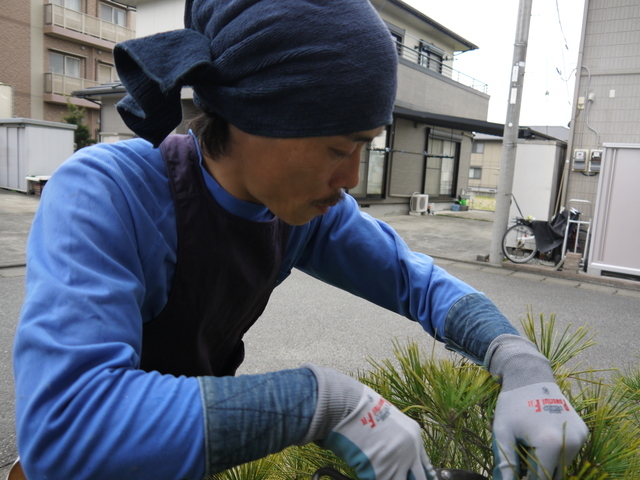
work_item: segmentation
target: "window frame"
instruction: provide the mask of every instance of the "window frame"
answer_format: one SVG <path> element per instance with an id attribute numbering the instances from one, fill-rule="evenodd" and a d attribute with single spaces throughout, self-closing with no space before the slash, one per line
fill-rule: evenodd
<path id="1" fill-rule="evenodd" d="M 475 139 L 472 143 L 472 148 L 471 153 L 474 154 L 484 154 L 485 142 L 483 141 L 475 141 Z"/>
<path id="2" fill-rule="evenodd" d="M 127 28 L 127 10 L 106 2 L 99 2 L 99 18 L 104 21 L 123 27 Z M 116 11 L 123 13 L 123 23 L 119 23 L 114 20 L 114 15 Z M 110 20 L 103 17 L 103 8 L 107 8 L 111 10 Z"/>
<path id="3" fill-rule="evenodd" d="M 460 154 L 461 150 L 462 136 L 449 132 L 449 133 L 430 127 L 426 133 L 426 149 L 424 175 L 424 192 L 429 195 L 430 199 L 447 201 L 456 197 L 458 185 L 458 180 L 460 164 Z M 443 180 L 442 175 L 442 164 L 445 159 L 440 153 L 436 153 L 432 151 L 432 146 L 435 140 L 445 142 L 449 142 L 450 146 L 453 150 L 453 156 L 446 157 L 453 162 L 450 170 L 451 180 L 451 185 L 448 193 L 442 193 Z M 427 177 L 429 174 L 436 175 L 437 193 L 434 193 L 431 188 L 432 179 Z"/>
<path id="4" fill-rule="evenodd" d="M 86 79 L 83 73 L 83 57 L 54 50 L 49 50 L 49 73 L 66 76 L 74 78 Z M 70 75 L 67 70 L 67 60 L 76 60 L 78 63 L 78 76 Z M 53 71 L 54 62 L 52 62 L 52 56 L 55 55 L 62 57 L 63 73 Z"/>
<path id="5" fill-rule="evenodd" d="M 386 196 L 386 189 L 387 173 L 389 158 L 389 145 L 391 134 L 391 126 L 386 126 L 382 133 L 375 138 L 373 142 L 369 143 L 362 149 L 360 163 L 360 177 L 358 185 L 353 189 L 348 191 L 354 198 L 361 199 L 384 199 Z M 376 173 L 382 174 L 380 180 L 375 183 L 371 182 L 371 178 L 374 173 L 371 168 L 372 152 L 379 152 L 378 158 L 382 162 L 377 164 L 378 170 Z M 372 149 L 372 145 L 383 136 L 384 134 L 384 146 L 380 145 Z M 370 187 L 372 184 L 380 186 L 380 192 L 371 193 Z"/>
<path id="6" fill-rule="evenodd" d="M 469 177 L 467 177 L 471 180 L 481 180 L 482 178 L 482 167 L 480 166 L 470 166 L 469 169 Z M 474 175 L 472 177 L 472 173 L 473 171 Z M 476 173 L 477 171 L 478 175 L 476 177 Z"/>
<path id="7" fill-rule="evenodd" d="M 385 23 L 389 30 L 391 35 L 395 42 L 397 51 L 398 57 L 403 57 L 404 43 L 406 32 L 405 30 L 395 25 L 385 21 Z"/>
<path id="8" fill-rule="evenodd" d="M 424 40 L 420 40 L 418 48 L 418 64 L 429 70 L 442 74 L 443 64 L 445 53 L 446 52 L 435 45 Z"/>
<path id="9" fill-rule="evenodd" d="M 119 77 L 115 65 L 103 62 L 97 62 L 96 71 L 96 78 L 99 84 L 105 84 L 119 82 Z M 100 69 L 105 67 L 110 69 L 110 79 L 107 83 L 102 81 L 101 76 Z"/>
<path id="10" fill-rule="evenodd" d="M 56 5 L 75 11 L 79 12 L 83 12 L 82 5 L 82 0 L 50 0 L 50 2 Z M 73 7 L 68 5 L 67 3 L 72 3 L 70 2 L 77 3 L 78 7 L 77 9 Z"/>

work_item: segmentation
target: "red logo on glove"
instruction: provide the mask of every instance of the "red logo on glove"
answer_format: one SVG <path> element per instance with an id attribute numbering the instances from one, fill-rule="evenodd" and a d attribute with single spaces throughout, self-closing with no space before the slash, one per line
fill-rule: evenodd
<path id="1" fill-rule="evenodd" d="M 549 413 L 562 413 L 562 411 L 570 411 L 569 405 L 565 399 L 552 399 L 547 398 L 543 399 L 530 400 L 526 402 L 528 407 L 533 407 L 535 412 L 540 412 L 545 411 Z"/>
<path id="2" fill-rule="evenodd" d="M 377 402 L 367 414 L 359 419 L 363 425 L 370 425 L 371 428 L 374 428 L 378 422 L 382 421 L 390 415 L 391 411 L 391 405 L 385 398 L 380 398 Z"/>

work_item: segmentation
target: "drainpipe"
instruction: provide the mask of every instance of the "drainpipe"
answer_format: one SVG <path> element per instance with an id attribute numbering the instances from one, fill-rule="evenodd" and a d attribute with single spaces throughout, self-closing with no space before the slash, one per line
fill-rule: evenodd
<path id="1" fill-rule="evenodd" d="M 577 104 L 581 87 L 580 80 L 582 72 L 583 62 L 584 45 L 586 34 L 586 29 L 588 12 L 589 0 L 585 0 L 584 7 L 582 27 L 582 33 L 580 43 L 578 59 L 576 70 L 576 84 L 574 90 L 571 121 L 570 132 L 563 175 L 563 182 L 560 203 L 555 210 L 558 210 L 561 205 L 567 207 L 566 202 L 568 188 L 569 184 L 571 160 L 573 152 L 574 140 L 576 133 L 576 120 L 578 113 Z"/>

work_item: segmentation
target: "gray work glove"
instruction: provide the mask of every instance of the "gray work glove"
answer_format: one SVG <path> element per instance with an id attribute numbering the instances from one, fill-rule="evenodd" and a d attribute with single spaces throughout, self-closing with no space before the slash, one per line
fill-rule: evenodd
<path id="1" fill-rule="evenodd" d="M 490 345 L 485 358 L 485 364 L 490 373 L 501 378 L 502 389 L 497 402 L 493 427 L 494 443 L 493 447 L 496 463 L 493 476 L 494 480 L 513 480 L 521 477 L 517 447 L 523 446 L 532 450 L 532 464 L 527 466 L 531 472 L 530 479 L 557 480 L 562 478 L 564 467 L 569 465 L 586 441 L 588 433 L 587 426 L 569 403 L 556 384 L 548 359 L 539 352 L 533 343 L 517 335 L 504 334 L 497 337 Z"/>
<path id="2" fill-rule="evenodd" d="M 318 404 L 309 431 L 301 444 L 315 441 L 322 447 L 330 450 L 356 470 L 356 474 L 360 480 L 436 480 L 437 476 L 426 454 L 419 425 L 370 388 L 343 374 L 332 369 L 306 364 L 316 377 L 318 384 Z"/>

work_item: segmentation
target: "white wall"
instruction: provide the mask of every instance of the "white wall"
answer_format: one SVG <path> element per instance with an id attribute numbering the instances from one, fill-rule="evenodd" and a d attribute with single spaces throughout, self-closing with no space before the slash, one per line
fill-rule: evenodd
<path id="1" fill-rule="evenodd" d="M 142 37 L 157 33 L 184 28 L 184 12 L 185 0 L 140 0 L 138 4 L 137 14 L 136 37 Z"/>
<path id="2" fill-rule="evenodd" d="M 637 220 L 638 216 L 635 212 L 638 194 L 637 182 L 640 177 L 640 144 L 604 144 L 605 148 L 601 174 L 599 176 L 598 197 L 592 236 L 592 246 L 589 256 L 589 273 L 599 275 L 603 272 L 613 272 L 640 277 L 640 257 L 638 253 L 638 239 L 640 235 L 640 224 Z"/>
<path id="3" fill-rule="evenodd" d="M 518 142 L 517 146 L 514 179 L 512 191 L 524 216 L 532 216 L 537 220 L 550 220 L 550 214 L 553 209 L 556 196 L 554 190 L 556 183 L 559 168 L 557 150 L 557 141 L 527 141 L 526 143 Z M 519 215 L 516 206 L 512 204 L 509 216 L 510 220 Z"/>
<path id="4" fill-rule="evenodd" d="M 26 176 L 47 176 L 52 174 L 67 158 L 73 154 L 73 147 L 75 126 L 20 118 L 14 119 L 0 120 L 0 144 L 6 145 L 0 152 L 0 187 L 23 191 L 27 190 Z"/>

